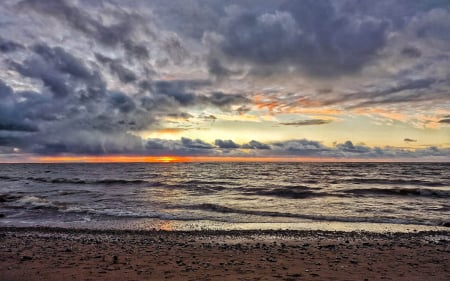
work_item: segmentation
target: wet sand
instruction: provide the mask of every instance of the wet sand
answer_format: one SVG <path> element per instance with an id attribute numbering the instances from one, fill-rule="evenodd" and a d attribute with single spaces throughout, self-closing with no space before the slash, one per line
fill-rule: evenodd
<path id="1" fill-rule="evenodd" d="M 450 232 L 384 233 L 301 231 L 196 231 L 188 232 L 83 230 L 46 228 L 6 228 L 0 228 L 0 280 L 197 280 L 380 280 L 450 280 Z"/>

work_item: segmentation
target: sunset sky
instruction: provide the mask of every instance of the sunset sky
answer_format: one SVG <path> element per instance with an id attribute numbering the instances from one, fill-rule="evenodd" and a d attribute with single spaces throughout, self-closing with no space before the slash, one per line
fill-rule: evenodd
<path id="1" fill-rule="evenodd" d="M 450 161 L 450 0 L 428 0 L 332 1 L 310 0 L 101 0 L 1 0 L 0 8 L 0 162 L 127 160 L 159 162 L 233 159 L 237 161 L 248 159 L 272 160 L 425 161 Z"/>

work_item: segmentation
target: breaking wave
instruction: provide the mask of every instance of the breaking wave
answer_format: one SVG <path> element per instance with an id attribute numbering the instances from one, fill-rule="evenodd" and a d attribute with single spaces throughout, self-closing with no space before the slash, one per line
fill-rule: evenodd
<path id="1" fill-rule="evenodd" d="M 368 195 L 366 196 L 375 195 L 400 196 L 410 196 L 431 197 L 446 198 L 450 198 L 450 191 L 446 190 L 425 189 L 417 188 L 391 188 L 387 189 L 377 188 L 367 188 L 363 189 L 349 189 L 341 192 L 345 193 L 357 195 Z"/>

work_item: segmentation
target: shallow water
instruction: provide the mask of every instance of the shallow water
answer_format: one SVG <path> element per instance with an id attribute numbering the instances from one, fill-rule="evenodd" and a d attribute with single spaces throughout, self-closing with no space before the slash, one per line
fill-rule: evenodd
<path id="1" fill-rule="evenodd" d="M 0 225 L 31 225 L 66 226 L 79 225 L 89 227 L 115 225 L 131 228 L 144 228 L 153 227 L 161 229 L 170 225 L 172 229 L 197 228 L 208 228 L 321 229 L 331 225 L 335 228 L 382 228 L 387 225 L 402 226 L 407 228 L 437 226 L 450 220 L 450 164 L 446 163 L 176 163 L 158 164 L 137 163 L 133 164 L 0 164 Z"/>

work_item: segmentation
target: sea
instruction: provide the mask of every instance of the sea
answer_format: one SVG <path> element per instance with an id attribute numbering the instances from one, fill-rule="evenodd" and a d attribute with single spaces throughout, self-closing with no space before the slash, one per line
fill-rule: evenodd
<path id="1" fill-rule="evenodd" d="M 450 218 L 450 163 L 138 163 L 66 164 L 0 164 L 0 226 L 38 226 L 75 228 L 183 230 L 234 230 L 253 229 L 373 231 L 408 231 L 448 229 Z"/>

